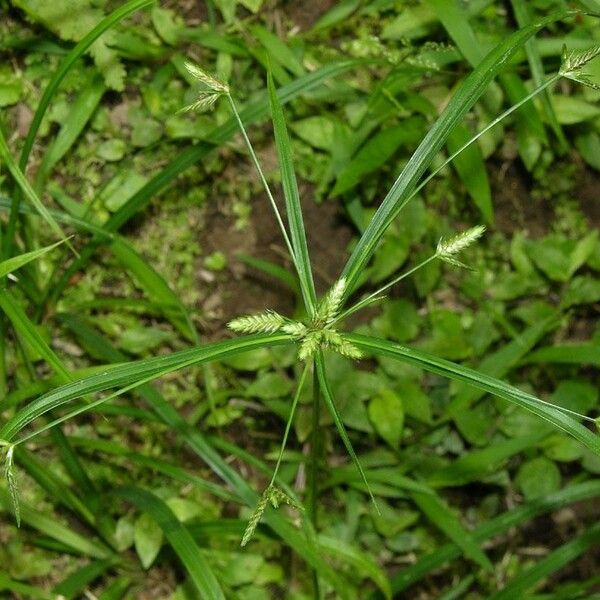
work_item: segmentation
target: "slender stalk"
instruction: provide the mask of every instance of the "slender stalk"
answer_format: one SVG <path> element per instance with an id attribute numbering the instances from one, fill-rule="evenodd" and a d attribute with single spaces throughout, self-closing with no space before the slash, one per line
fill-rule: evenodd
<path id="1" fill-rule="evenodd" d="M 309 501 L 308 505 L 309 509 L 309 514 L 313 529 L 316 534 L 318 523 L 317 513 L 318 509 L 318 477 L 320 457 L 320 431 L 319 426 L 321 390 L 317 372 L 316 360 L 313 360 L 313 389 L 312 412 L 312 423 L 311 446 L 309 489 Z M 320 586 L 317 572 L 313 569 L 313 578 L 314 596 L 315 600 L 320 600 Z"/>
<path id="2" fill-rule="evenodd" d="M 415 188 L 408 197 L 406 203 L 411 199 L 422 189 L 442 170 L 467 148 L 503 120 L 526 103 L 555 83 L 562 78 L 562 74 L 558 73 L 551 77 L 545 82 L 515 104 L 502 113 L 481 130 L 450 156 Z"/>
<path id="3" fill-rule="evenodd" d="M 0 399 L 4 400 L 8 392 L 6 360 L 6 343 L 5 339 L 6 329 L 6 321 L 2 315 L 0 318 Z"/>
<path id="4" fill-rule="evenodd" d="M 410 193 L 405 202 L 409 201 L 414 197 L 442 170 L 467 148 L 487 132 L 512 113 L 563 77 L 559 72 L 551 77 L 545 82 L 493 120 L 485 127 L 471 138 L 456 151 L 452 154 L 437 168 L 433 171 Z M 380 295 L 388 289 L 406 277 L 418 270 L 437 257 L 437 253 L 417 265 L 408 271 L 399 276 L 375 292 L 360 300 L 354 305 L 338 315 L 332 324 L 345 318 L 377 300 Z"/>
<path id="5" fill-rule="evenodd" d="M 382 287 L 360 300 L 355 304 L 341 313 L 332 321 L 331 325 L 345 318 L 372 303 L 383 298 L 380 296 L 394 285 L 426 265 L 433 260 L 437 258 L 437 253 L 432 255 L 407 271 L 398 276 Z"/>
<path id="6" fill-rule="evenodd" d="M 297 406 L 305 381 L 308 372 L 309 366 L 308 362 L 302 372 L 293 401 L 292 405 L 286 426 L 280 450 L 274 471 L 269 485 L 271 486 L 275 483 L 278 472 L 291 428 Z"/>
<path id="7" fill-rule="evenodd" d="M 298 272 L 296 257 L 289 237 L 279 210 L 265 176 L 249 138 L 232 96 L 229 92 L 226 96 L 229 102 L 233 114 L 238 124 L 240 130 L 253 162 L 274 212 L 288 250 Z"/>

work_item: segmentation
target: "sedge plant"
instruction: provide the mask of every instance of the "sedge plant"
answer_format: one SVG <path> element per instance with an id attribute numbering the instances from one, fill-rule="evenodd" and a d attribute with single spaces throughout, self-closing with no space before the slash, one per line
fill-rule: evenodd
<path id="1" fill-rule="evenodd" d="M 439 169 L 423 179 L 454 127 L 478 100 L 488 84 L 517 51 L 541 28 L 565 16 L 562 12 L 525 27 L 510 36 L 488 54 L 458 88 L 392 186 L 355 247 L 338 279 L 321 298 L 317 297 L 292 154 L 281 101 L 286 95 L 278 92 L 269 73 L 267 91 L 282 182 L 286 219 L 280 210 L 254 150 L 246 128 L 247 112 L 239 110 L 229 86 L 193 63 L 187 67 L 202 87 L 195 103 L 187 110 L 206 110 L 224 97 L 232 110 L 232 122 L 214 138 L 225 140 L 238 127 L 276 218 L 298 280 L 304 305 L 304 319 L 293 319 L 266 308 L 261 314 L 237 316 L 228 327 L 241 336 L 169 354 L 131 362 L 119 361 L 119 354 L 106 353 L 107 361 L 117 363 L 54 388 L 16 411 L 0 428 L 0 446 L 4 449 L 6 477 L 18 521 L 19 505 L 14 460 L 15 449 L 42 433 L 69 419 L 136 388 L 149 403 L 161 420 L 178 432 L 235 493 L 238 500 L 255 508 L 240 542 L 247 545 L 263 517 L 274 531 L 287 540 L 303 557 L 345 597 L 351 597 L 335 572 L 322 563 L 313 542 L 298 535 L 286 521 L 269 508 L 286 504 L 300 508 L 303 504 L 278 479 L 278 472 L 301 394 L 312 373 L 313 423 L 307 497 L 304 503 L 315 531 L 321 442 L 319 420 L 321 402 L 328 408 L 338 432 L 373 501 L 377 502 L 340 416 L 324 358 L 325 352 L 334 352 L 353 362 L 372 355 L 386 356 L 479 389 L 527 409 L 575 438 L 600 455 L 600 439 L 580 421 L 594 422 L 593 418 L 556 406 L 473 369 L 384 339 L 344 331 L 344 319 L 362 308 L 383 300 L 388 289 L 434 259 L 458 267 L 465 267 L 460 253 L 483 236 L 484 228 L 479 225 L 439 242 L 430 257 L 360 298 L 355 297 L 359 281 L 386 230 L 402 209 Z M 291 406 L 274 472 L 265 490 L 259 495 L 216 453 L 200 432 L 191 431 L 179 414 L 148 383 L 174 370 L 218 360 L 254 349 L 295 344 L 298 360 L 303 365 Z M 169 533 L 171 542 L 204 598 L 224 598 L 218 582 L 185 531 L 153 496 L 125 488 L 119 495 L 140 506 L 146 506 Z M 585 52 L 564 52 L 560 71 L 537 86 L 530 94 L 497 118 L 448 159 L 440 169 L 490 128 L 563 77 L 588 85 L 592 84 L 584 68 L 600 51 L 600 46 Z M 143 202 L 148 193 L 164 184 L 164 176 L 161 182 L 151 182 L 147 191 L 142 191 L 104 228 L 94 231 L 95 239 L 80 252 L 73 264 L 81 266 L 90 257 L 102 236 L 115 240 L 115 231 Z M 24 165 L 10 162 L 10 171 L 23 194 L 48 221 L 35 192 L 23 177 Z M 91 394 L 98 394 L 110 390 L 114 391 L 56 417 L 56 410 Z M 26 432 L 27 427 L 42 416 L 50 416 L 47 422 Z M 171 178 L 187 164 L 188 158 L 168 171 Z M 54 356 L 41 347 L 42 355 L 53 365 Z M 201 157 L 207 148 L 194 149 L 193 157 Z M 13 306 L 3 303 L 3 308 L 8 315 Z"/>

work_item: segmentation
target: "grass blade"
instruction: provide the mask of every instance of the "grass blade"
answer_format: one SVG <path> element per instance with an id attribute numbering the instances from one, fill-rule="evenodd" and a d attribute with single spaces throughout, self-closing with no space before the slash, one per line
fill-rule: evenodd
<path id="1" fill-rule="evenodd" d="M 261 334 L 209 344 L 165 355 L 109 367 L 103 372 L 89 376 L 53 390 L 27 405 L 7 421 L 0 430 L 0 439 L 9 440 L 22 429 L 34 420 L 52 410 L 84 395 L 124 386 L 131 386 L 187 366 L 216 360 L 261 347 L 285 344 L 290 341 L 290 336 L 283 334 Z"/>
<path id="2" fill-rule="evenodd" d="M 136 487 L 124 487 L 116 490 L 114 494 L 131 502 L 143 511 L 148 513 L 161 528 L 164 534 L 186 569 L 188 574 L 195 585 L 201 597 L 210 600 L 224 600 L 225 596 L 213 572 L 200 549 L 190 534 L 177 518 L 165 502 L 151 492 Z"/>
<path id="3" fill-rule="evenodd" d="M 505 586 L 502 590 L 491 596 L 488 600 L 508 600 L 525 597 L 525 592 L 537 584 L 543 579 L 550 576 L 576 559 L 590 548 L 600 542 L 600 522 L 589 528 L 580 536 L 564 544 L 539 561 L 536 565 L 523 572 Z"/>
<path id="4" fill-rule="evenodd" d="M 41 257 L 59 245 L 63 243 L 62 240 L 51 245 L 29 252 L 18 255 L 1 262 L 0 263 L 0 278 L 20 268 L 26 264 Z"/>
<path id="5" fill-rule="evenodd" d="M 0 307 L 5 313 L 12 324 L 15 330 L 23 341 L 48 363 L 55 372 L 65 381 L 71 381 L 70 375 L 60 360 L 41 336 L 34 325 L 20 306 L 13 298 L 7 289 L 0 294 Z"/>
<path id="6" fill-rule="evenodd" d="M 478 526 L 472 533 L 473 538 L 479 543 L 504 533 L 517 526 L 538 516 L 575 503 L 600 496 L 600 481 L 596 480 L 574 485 L 506 512 Z M 459 547 L 453 543 L 438 547 L 435 551 L 420 558 L 416 563 L 405 568 L 392 579 L 392 590 L 394 594 L 399 594 L 432 572 L 460 557 L 462 553 Z"/>
<path id="7" fill-rule="evenodd" d="M 484 53 L 474 31 L 469 22 L 466 14 L 462 9 L 457 0 L 428 0 L 437 16 L 463 55 L 474 68 L 484 59 Z M 534 105 L 530 103 L 521 105 L 516 115 L 517 120 L 516 127 L 520 155 L 529 170 L 537 160 L 539 148 L 539 141 L 547 141 L 543 124 Z M 527 95 L 527 89 L 519 77 L 514 73 L 499 73 L 500 82 L 512 104 L 516 104 Z"/>
<path id="8" fill-rule="evenodd" d="M 30 600 L 57 600 L 56 594 L 46 591 L 41 588 L 17 581 L 9 578 L 7 574 L 4 573 L 0 573 L 0 590 L 4 592 L 11 592 L 15 595 L 11 597 L 30 598 Z"/>
<path id="9" fill-rule="evenodd" d="M 512 341 L 485 357 L 477 366 L 477 371 L 486 375 L 498 378 L 505 377 L 510 370 L 520 364 L 521 360 L 528 355 L 542 337 L 558 325 L 559 321 L 557 314 L 532 325 L 524 330 Z M 444 412 L 444 417 L 449 418 L 458 417 L 470 408 L 474 403 L 485 395 L 485 391 L 465 385 L 459 387 L 455 396 L 451 399 Z"/>
<path id="10" fill-rule="evenodd" d="M 349 334 L 347 339 L 361 350 L 391 357 L 453 380 L 463 382 L 492 394 L 526 409 L 571 435 L 594 452 L 600 455 L 600 438 L 588 429 L 556 407 L 497 379 L 469 368 L 437 357 L 421 351 L 405 347 L 395 343 L 373 337 L 354 334 Z"/>
<path id="11" fill-rule="evenodd" d="M 348 284 L 346 296 L 352 291 L 363 269 L 375 250 L 385 231 L 407 201 L 412 191 L 441 148 L 456 125 L 484 92 L 487 86 L 520 47 L 538 31 L 547 25 L 563 18 L 570 13 L 560 12 L 551 15 L 510 35 L 487 55 L 457 89 L 444 111 L 425 137 L 391 188 L 357 244 L 345 267 L 343 272 Z"/>
<path id="12" fill-rule="evenodd" d="M 600 344 L 583 343 L 585 344 L 570 344 L 545 347 L 540 348 L 525 357 L 523 363 L 527 364 L 550 363 L 575 364 L 578 365 L 587 364 L 600 367 Z"/>
<path id="13" fill-rule="evenodd" d="M 96 109 L 106 89 L 102 77 L 96 75 L 83 89 L 70 108 L 70 112 L 62 125 L 60 130 L 44 156 L 36 173 L 34 181 L 34 189 L 39 193 L 43 188 L 46 179 L 55 165 L 64 157 L 81 133 Z"/>
<path id="14" fill-rule="evenodd" d="M 129 0 L 104 18 L 65 56 L 46 88 L 34 115 L 25 140 L 21 154 L 19 164 L 21 170 L 25 170 L 32 147 L 43 118 L 53 97 L 64 78 L 74 64 L 90 47 L 101 35 L 115 24 L 127 16 L 154 3 L 154 0 Z"/>
<path id="15" fill-rule="evenodd" d="M 482 551 L 470 532 L 467 531 L 453 514 L 451 510 L 438 496 L 431 494 L 425 494 L 418 492 L 413 492 L 412 495 L 413 500 L 430 521 L 460 548 L 464 552 L 465 556 L 475 562 L 484 569 L 491 571 L 493 570 L 492 564 L 486 554 Z"/>
<path id="16" fill-rule="evenodd" d="M 53 588 L 53 593 L 61 596 L 68 600 L 79 597 L 83 592 L 92 582 L 100 577 L 116 564 L 116 560 L 111 559 L 97 560 L 89 563 L 71 573 L 62 581 Z"/>
<path id="17" fill-rule="evenodd" d="M 367 574 L 372 581 L 377 585 L 386 599 L 391 599 L 392 595 L 389 579 L 384 572 L 369 555 L 354 545 L 350 545 L 341 539 L 319 535 L 318 540 L 319 546 L 327 553 L 329 553 L 337 559 L 341 559 L 348 563 L 359 571 Z"/>
<path id="18" fill-rule="evenodd" d="M 75 252 L 65 233 L 57 222 L 42 202 L 12 156 L 1 127 L 0 128 L 0 156 L 13 178 L 25 196 L 44 220 L 46 221 L 53 232 Z"/>
<path id="19" fill-rule="evenodd" d="M 492 201 L 491 187 L 488 179 L 486 166 L 479 145 L 471 144 L 455 157 L 453 164 L 468 193 L 480 212 L 486 224 L 494 224 L 494 213 Z M 447 140 L 448 151 L 453 154 L 469 142 L 471 135 L 468 129 L 462 125 L 457 125 Z"/>
<path id="20" fill-rule="evenodd" d="M 50 517 L 41 513 L 38 506 L 32 506 L 20 500 L 21 518 L 22 522 L 53 539 L 58 541 L 66 545 L 77 553 L 86 556 L 102 559 L 107 558 L 111 556 L 111 551 L 102 543 L 88 536 L 84 536 L 75 532 L 72 527 L 61 524 L 54 515 Z M 8 510 L 11 502 L 7 492 L 3 489 L 0 489 L 0 510 Z"/>
<path id="21" fill-rule="evenodd" d="M 27 472 L 47 493 L 51 497 L 64 506 L 80 516 L 89 524 L 94 525 L 95 521 L 94 515 L 87 504 L 78 497 L 51 469 L 33 454 L 24 449 L 24 447 L 19 447 L 16 456 L 18 462 Z"/>
<path id="22" fill-rule="evenodd" d="M 352 445 L 334 401 L 327 376 L 325 368 L 323 353 L 319 352 L 315 358 L 315 365 L 324 400 L 331 415 L 341 438 L 366 487 L 370 497 L 376 508 L 377 504 L 367 480 L 366 475 Z"/>
<path id="23" fill-rule="evenodd" d="M 277 95 L 271 72 L 268 72 L 268 91 L 278 158 L 280 169 L 293 250 L 295 254 L 295 261 L 305 304 L 310 315 L 314 314 L 316 307 L 316 296 L 303 219 L 298 187 L 293 164 L 292 151 L 281 103 Z"/>
<path id="24" fill-rule="evenodd" d="M 533 81 L 537 87 L 545 81 L 545 75 L 542 60 L 538 49 L 538 45 L 536 41 L 532 39 L 525 44 L 525 49 Z M 544 90 L 540 98 L 545 115 L 560 144 L 562 150 L 566 151 L 568 148 L 568 144 L 558 120 L 553 106 L 551 100 L 550 94 L 548 90 Z M 525 0 L 511 0 L 511 2 L 517 23 L 521 28 L 530 25 L 532 19 L 530 9 Z"/>
<path id="25" fill-rule="evenodd" d="M 492 475 L 499 470 L 504 462 L 509 458 L 529 448 L 534 446 L 548 434 L 544 432 L 538 432 L 525 437 L 510 439 L 491 444 L 490 446 L 463 454 L 449 465 L 430 474 L 427 479 L 427 484 L 435 488 L 461 486 L 480 480 Z"/>

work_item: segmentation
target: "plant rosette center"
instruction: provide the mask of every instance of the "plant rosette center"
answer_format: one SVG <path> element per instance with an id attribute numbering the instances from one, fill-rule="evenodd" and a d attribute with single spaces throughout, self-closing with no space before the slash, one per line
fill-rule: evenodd
<path id="1" fill-rule="evenodd" d="M 344 278 L 335 283 L 319 304 L 314 316 L 307 324 L 287 318 L 272 310 L 268 310 L 260 314 L 239 317 L 229 322 L 228 327 L 235 332 L 248 334 L 257 333 L 270 333 L 281 332 L 286 333 L 294 337 L 299 345 L 298 357 L 302 360 L 308 360 L 320 349 L 327 349 L 338 353 L 348 358 L 357 359 L 362 357 L 361 351 L 352 344 L 339 332 L 333 326 L 339 313 L 346 286 Z"/>

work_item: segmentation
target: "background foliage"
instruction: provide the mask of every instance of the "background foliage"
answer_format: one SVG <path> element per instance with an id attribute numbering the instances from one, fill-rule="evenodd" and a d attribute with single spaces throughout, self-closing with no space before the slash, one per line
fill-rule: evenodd
<path id="1" fill-rule="evenodd" d="M 190 598 L 219 586 L 227 598 L 312 598 L 312 564 L 330 597 L 369 597 L 371 593 L 422 598 L 590 598 L 598 588 L 597 509 L 599 457 L 529 413 L 480 391 L 376 354 L 355 365 L 333 353 L 325 361 L 337 406 L 379 504 L 376 512 L 325 408 L 318 424 L 324 436 L 317 550 L 296 527 L 305 517 L 295 509 L 271 511 L 246 549 L 238 546 L 259 490 L 269 481 L 300 370 L 292 347 L 247 342 L 255 350 L 209 365 L 166 372 L 200 355 L 191 346 L 228 337 L 224 324 L 235 316 L 271 308 L 298 317 L 301 297 L 264 195 L 223 98 L 210 113 L 178 112 L 197 98 L 198 85 L 183 64 L 190 58 L 230 84 L 273 189 L 281 182 L 268 112 L 265 71 L 269 64 L 285 108 L 318 293 L 330 288 L 389 187 L 469 71 L 516 28 L 570 6 L 561 0 L 452 2 L 393 0 L 291 3 L 255 0 L 164 3 L 18 0 L 0 2 L 0 106 L 7 147 L 0 172 L 3 259 L 56 242 L 58 227 L 74 235 L 69 242 L 41 254 L 4 280 L 0 301 L 0 391 L 3 425 L 45 391 L 90 375 L 127 378 L 127 367 L 106 366 L 155 356 L 147 375 L 165 375 L 40 435 L 14 451 L 22 526 L 16 530 L 8 488 L 0 490 L 2 565 L 0 588 L 5 597 Z M 471 366 L 568 409 L 596 417 L 598 406 L 600 251 L 597 189 L 600 149 L 600 92 L 564 79 L 487 133 L 432 178 L 385 233 L 374 258 L 357 282 L 366 292 L 430 255 L 439 239 L 481 222 L 489 226 L 485 239 L 464 253 L 472 272 L 432 262 L 393 288 L 388 300 L 349 321 L 357 339 L 368 333 Z M 597 20 L 581 14 L 559 19 L 518 52 L 451 135 L 432 168 L 560 67 L 562 46 L 583 51 L 600 41 Z M 303 392 L 279 477 L 299 496 L 304 495 L 312 422 L 308 389 Z M 79 59 L 72 49 L 117 8 L 123 12 Z M 51 210 L 54 232 L 30 204 L 38 195 Z M 11 178 L 19 163 L 31 186 L 24 195 Z M 28 131 L 40 125 L 28 161 Z M 590 77 L 598 82 L 598 60 L 589 64 Z M 600 8 L 591 1 L 577 4 L 591 12 Z M 73 55 L 61 81 L 55 75 Z M 20 219 L 9 214 L 19 199 Z"/>

